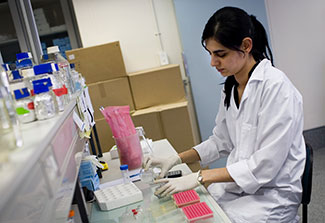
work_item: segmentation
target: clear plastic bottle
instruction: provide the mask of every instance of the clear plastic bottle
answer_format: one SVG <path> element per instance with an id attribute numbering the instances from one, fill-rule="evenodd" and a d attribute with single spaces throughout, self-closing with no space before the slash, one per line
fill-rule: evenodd
<path id="1" fill-rule="evenodd" d="M 20 127 L 16 114 L 14 106 L 14 101 L 11 94 L 8 86 L 5 85 L 9 81 L 4 79 L 8 78 L 6 72 L 0 65 L 0 111 L 1 115 L 0 120 L 0 145 L 7 145 L 0 147 L 0 164 L 5 161 L 8 154 L 8 150 L 14 148 L 23 146 L 22 134 L 21 136 Z"/>
<path id="2" fill-rule="evenodd" d="M 40 80 L 33 81 L 34 91 L 35 94 L 34 101 L 35 114 L 37 119 L 40 120 L 48 119 L 53 117 L 58 113 L 57 106 L 56 98 L 54 94 L 49 88 L 51 86 L 50 81 L 50 79 L 44 79 L 43 82 Z"/>
<path id="3" fill-rule="evenodd" d="M 128 169 L 128 165 L 126 164 L 122 165 L 121 164 L 120 169 L 121 171 L 124 184 L 130 183 L 130 179 Z"/>
<path id="4" fill-rule="evenodd" d="M 58 65 L 60 70 L 62 74 L 62 78 L 66 84 L 68 89 L 68 91 L 70 98 L 75 92 L 73 81 L 71 75 L 70 65 L 68 61 L 60 54 L 60 51 L 58 46 L 47 47 L 47 51 L 50 61 L 53 58 Z"/>
<path id="5" fill-rule="evenodd" d="M 68 91 L 66 87 L 65 86 L 64 82 L 61 78 L 59 74 L 59 69 L 57 64 L 51 63 L 44 63 L 46 64 L 42 64 L 35 66 L 34 67 L 34 71 L 36 76 L 46 77 L 46 76 L 50 78 L 51 80 L 52 85 L 52 89 L 54 93 L 56 96 L 56 100 L 58 104 L 59 111 L 63 111 L 65 107 L 69 102 L 68 95 Z"/>
<path id="6" fill-rule="evenodd" d="M 16 101 L 15 105 L 16 111 L 18 118 L 21 123 L 26 123 L 34 121 L 36 118 L 35 119 L 34 104 L 32 98 L 30 97 L 30 93 L 27 88 L 24 88 L 20 89 L 14 90 L 14 94 Z"/>
<path id="7" fill-rule="evenodd" d="M 81 81 L 81 77 L 79 73 L 75 70 L 75 64 L 73 63 L 70 64 L 71 72 L 71 76 L 74 83 L 74 86 L 75 92 L 79 92 L 82 88 Z"/>

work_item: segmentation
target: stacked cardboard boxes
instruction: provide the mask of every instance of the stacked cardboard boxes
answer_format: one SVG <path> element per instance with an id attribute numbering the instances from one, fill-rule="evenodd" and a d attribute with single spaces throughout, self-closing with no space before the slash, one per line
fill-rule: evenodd
<path id="1" fill-rule="evenodd" d="M 129 79 L 136 111 L 132 115 L 132 119 L 136 126 L 143 126 L 148 137 L 154 140 L 166 138 L 172 145 L 178 153 L 182 152 L 191 148 L 194 146 L 194 140 L 189 111 L 182 80 L 179 65 L 169 65 L 130 74 L 129 75 Z M 199 164 L 197 163 L 190 166 L 193 171 L 199 169 Z"/>
<path id="2" fill-rule="evenodd" d="M 115 144 L 113 139 L 111 130 L 99 110 L 100 106 L 126 105 L 130 105 L 131 117 L 136 126 L 143 126 L 147 137 L 156 140 L 167 138 L 177 152 L 181 152 L 190 148 L 194 145 L 194 141 L 188 108 L 179 65 L 169 65 L 165 66 L 129 74 L 126 74 L 124 63 L 119 44 L 118 42 L 103 45 L 67 51 L 67 57 L 71 63 L 75 63 L 77 69 L 84 76 L 89 87 L 89 91 L 95 112 L 94 116 L 99 137 L 103 152 L 107 151 Z M 197 170 L 197 166 L 191 170 Z"/>
<path id="3" fill-rule="evenodd" d="M 70 63 L 74 63 L 77 70 L 85 77 L 88 87 L 94 110 L 94 115 L 98 134 L 103 152 L 107 151 L 114 145 L 114 141 L 112 137 L 112 133 L 107 123 L 99 110 L 100 107 L 129 105 L 132 112 L 134 111 L 134 105 L 128 78 L 126 71 L 120 47 L 119 42 L 114 42 L 106 44 L 90 47 L 71 50 L 65 52 Z"/>

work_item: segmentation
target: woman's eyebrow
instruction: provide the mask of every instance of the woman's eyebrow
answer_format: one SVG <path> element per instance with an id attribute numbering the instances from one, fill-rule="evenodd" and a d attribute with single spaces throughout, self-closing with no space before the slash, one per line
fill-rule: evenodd
<path id="1" fill-rule="evenodd" d="M 221 49 L 220 50 L 216 50 L 212 52 L 215 54 L 216 54 L 226 51 Z"/>

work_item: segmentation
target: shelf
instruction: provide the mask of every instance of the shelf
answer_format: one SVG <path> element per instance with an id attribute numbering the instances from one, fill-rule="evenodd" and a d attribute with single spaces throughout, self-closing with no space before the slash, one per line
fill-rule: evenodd
<path id="1" fill-rule="evenodd" d="M 60 218 L 63 219 L 67 217 L 71 203 L 80 163 L 80 159 L 77 159 L 77 153 L 81 153 L 84 146 L 85 140 L 79 137 L 77 126 L 75 125 L 72 117 L 74 109 L 76 109 L 76 101 L 72 100 L 62 113 L 49 120 L 38 121 L 22 125 L 21 130 L 24 143 L 22 148 L 15 149 L 10 153 L 8 162 L 4 164 L 0 171 L 0 194 L 1 198 L 0 205 L 0 222 L 12 220 L 19 222 L 39 222 L 35 220 L 39 218 L 47 222 Z M 26 219 L 28 213 L 35 215 L 30 219 Z M 1 148 L 7 145 L 0 145 Z"/>
<path id="2" fill-rule="evenodd" d="M 9 39 L 11 40 L 7 40 L 0 42 L 0 45 L 6 45 L 16 42 L 18 42 L 18 39 Z"/>

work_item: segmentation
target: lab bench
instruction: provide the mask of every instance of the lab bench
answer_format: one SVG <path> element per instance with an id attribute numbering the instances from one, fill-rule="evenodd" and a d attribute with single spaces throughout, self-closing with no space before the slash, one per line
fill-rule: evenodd
<path id="1" fill-rule="evenodd" d="M 180 209 L 177 208 L 170 198 L 165 198 L 159 199 L 153 194 L 155 185 L 146 184 L 140 181 L 134 182 L 143 193 L 143 201 L 135 203 L 108 211 L 101 211 L 96 201 L 87 207 L 90 212 L 89 218 L 91 223 L 115 223 L 120 222 L 122 217 L 133 209 L 140 208 L 143 210 L 143 218 L 140 222 L 186 222 L 182 214 Z M 200 197 L 201 201 L 205 201 L 214 213 L 213 219 L 209 219 L 207 222 L 229 223 L 231 222 L 224 212 L 208 192 L 205 187 L 201 185 L 195 189 Z M 103 157 L 99 159 L 107 162 L 109 169 L 106 171 L 102 172 L 103 177 L 100 179 L 101 185 L 110 182 L 118 181 L 122 176 L 119 168 L 120 164 L 119 159 L 111 159 L 109 152 L 103 154 Z M 177 153 L 167 139 L 157 141 L 153 142 L 153 154 L 159 155 L 161 157 L 166 157 Z M 182 170 L 183 176 L 192 172 L 186 164 L 180 164 L 171 169 L 174 170 Z"/>
<path id="2" fill-rule="evenodd" d="M 65 110 L 53 118 L 48 120 L 38 121 L 21 125 L 21 130 L 24 143 L 23 147 L 14 149 L 10 152 L 9 159 L 0 169 L 0 222 L 30 223 L 43 222 L 66 222 L 70 209 L 76 185 L 81 158 L 81 154 L 86 141 L 79 137 L 78 129 L 73 120 L 73 112 L 76 108 L 76 100 L 72 100 L 66 107 Z M 8 145 L 0 145 L 2 149 Z"/>

